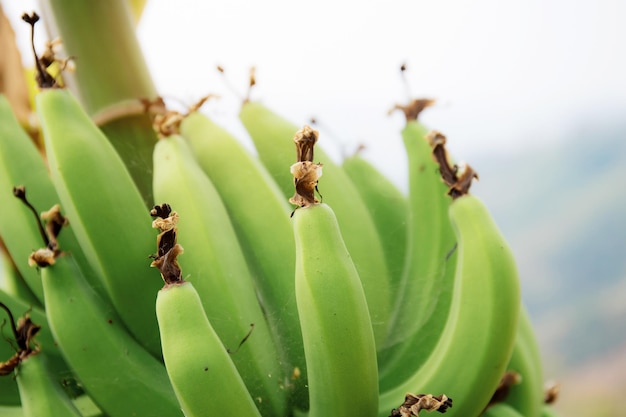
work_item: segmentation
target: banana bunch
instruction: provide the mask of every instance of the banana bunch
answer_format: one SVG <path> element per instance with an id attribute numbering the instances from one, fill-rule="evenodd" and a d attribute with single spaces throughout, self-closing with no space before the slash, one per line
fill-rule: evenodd
<path id="1" fill-rule="evenodd" d="M 159 139 L 152 149 L 151 191 L 143 192 L 111 138 L 94 122 L 72 91 L 62 88 L 46 69 L 48 61 L 36 58 L 39 90 L 35 110 L 46 150 L 42 156 L 20 125 L 5 98 L 0 95 L 0 190 L 4 211 L 0 219 L 0 236 L 5 247 L 5 270 L 0 302 L 11 331 L 0 344 L 0 414 L 6 416 L 211 417 L 229 415 L 276 417 L 418 416 L 420 411 L 467 417 L 544 416 L 554 412 L 544 401 L 542 368 L 534 332 L 522 303 L 514 256 L 483 202 L 468 191 L 477 174 L 468 164 L 454 163 L 446 151 L 446 136 L 417 122 L 419 113 L 433 102 L 419 99 L 400 107 L 408 120 L 401 134 L 409 164 L 408 194 L 403 193 L 358 154 L 336 165 L 317 144 L 320 133 L 308 126 L 300 128 L 258 102 L 245 100 L 239 116 L 256 147 L 254 155 L 234 136 L 199 111 L 200 104 L 185 114 L 160 110 L 152 115 Z M 23 16 L 34 29 L 38 16 Z"/>

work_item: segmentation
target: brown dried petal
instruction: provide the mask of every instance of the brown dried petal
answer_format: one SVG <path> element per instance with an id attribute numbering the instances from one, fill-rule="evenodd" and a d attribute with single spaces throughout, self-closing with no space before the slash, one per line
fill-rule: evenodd
<path id="1" fill-rule="evenodd" d="M 298 162 L 302 162 L 306 161 L 313 162 L 314 154 L 314 147 L 317 141 L 319 136 L 319 132 L 307 125 L 296 132 L 293 139 L 296 145 L 297 159 Z"/>
<path id="2" fill-rule="evenodd" d="M 183 253 L 183 249 L 181 245 L 175 244 L 173 248 L 164 255 L 154 260 L 150 266 L 157 267 L 160 271 L 163 279 L 166 284 L 175 284 L 184 282 L 182 275 L 182 270 L 177 260 L 177 256 Z"/>
<path id="3" fill-rule="evenodd" d="M 319 199 L 315 198 L 315 193 L 319 178 L 322 174 L 322 163 L 313 163 L 309 161 L 304 161 L 302 162 L 297 162 L 291 166 L 291 172 L 294 177 L 295 189 L 295 193 L 293 197 L 289 199 L 289 202 L 300 207 L 307 207 L 319 203 Z"/>

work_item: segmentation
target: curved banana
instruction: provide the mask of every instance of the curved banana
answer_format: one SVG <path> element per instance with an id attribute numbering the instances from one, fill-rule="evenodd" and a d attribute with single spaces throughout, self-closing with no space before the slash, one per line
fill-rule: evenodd
<path id="1" fill-rule="evenodd" d="M 157 201 L 166 201 L 171 207 L 175 207 L 181 219 L 178 226 L 181 245 L 186 248 L 185 265 L 187 280 L 193 283 L 201 298 L 206 314 L 225 346 L 234 348 L 254 323 L 254 331 L 238 352 L 232 354 L 232 358 L 253 397 L 257 400 L 262 414 L 279 416 L 283 415 L 286 405 L 283 370 L 279 362 L 280 355 L 256 295 L 255 285 L 227 211 L 212 183 L 198 165 L 184 139 L 176 134 L 159 140 L 154 150 L 154 167 L 153 190 Z"/>
<path id="2" fill-rule="evenodd" d="M 53 183 L 82 249 L 95 270 L 102 271 L 105 289 L 118 313 L 135 338 L 155 356 L 160 357 L 159 337 L 154 307 L 154 298 L 159 288 L 144 260 L 152 251 L 152 232 L 150 228 L 150 219 L 141 196 L 122 161 L 103 133 L 98 129 L 68 90 L 56 89 L 46 89 L 36 96 L 36 109 L 41 124 Z"/>
<path id="3" fill-rule="evenodd" d="M 390 277 L 379 235 L 367 208 L 368 202 L 363 201 L 356 188 L 344 171 L 319 149 L 307 156 L 310 162 L 323 161 L 325 174 L 333 180 L 324 184 L 322 192 L 325 202 L 331 205 L 337 217 L 344 240 L 359 274 L 366 296 L 378 349 L 385 344 L 388 323 L 391 312 L 391 296 Z M 311 140 L 315 142 L 317 138 L 317 132 L 309 128 L 300 130 L 293 124 L 272 112 L 261 104 L 247 101 L 243 106 L 239 116 L 252 139 L 262 162 L 275 179 L 285 196 L 290 197 L 293 193 L 293 180 L 288 169 L 296 160 L 293 150 L 293 141 L 298 140 L 302 141 Z"/>
<path id="4" fill-rule="evenodd" d="M 450 219 L 458 241 L 458 251 L 451 309 L 442 335 L 424 364 L 407 380 L 381 394 L 380 417 L 400 403 L 406 392 L 444 392 L 454 400 L 454 408 L 448 411 L 450 416 L 476 417 L 483 411 L 495 390 L 510 358 L 517 330 L 520 301 L 519 281 L 515 264 L 511 251 L 483 203 L 475 196 L 455 194 L 456 198 L 449 207 Z"/>
<path id="5" fill-rule="evenodd" d="M 28 190 L 28 198 L 34 208 L 47 208 L 60 201 L 51 179 L 44 159 L 31 139 L 22 128 L 13 114 L 6 98 L 0 95 L 0 162 L 0 196 L 4 204 L 3 214 L 0 218 L 0 234 L 20 274 L 39 302 L 43 302 L 43 292 L 40 278 L 36 270 L 28 266 L 28 255 L 41 244 L 41 235 L 36 222 L 33 222 L 32 216 L 14 196 L 15 186 Z M 71 251 L 76 257 L 91 285 L 100 293 L 105 293 L 99 276 L 88 263 L 72 230 L 69 230 L 59 238 L 59 242 L 67 251 Z"/>
<path id="6" fill-rule="evenodd" d="M 400 285 L 396 294 L 397 302 L 389 332 L 387 348 L 381 358 L 381 388 L 385 389 L 409 377 L 428 357 L 444 330 L 444 326 L 451 307 L 452 293 L 455 271 L 455 261 L 452 257 L 455 250 L 456 240 L 448 215 L 450 199 L 446 194 L 447 187 L 442 183 L 437 162 L 433 159 L 432 140 L 439 137 L 437 133 L 429 134 L 426 128 L 416 120 L 409 120 L 401 133 L 407 153 L 409 170 L 409 192 L 407 253 Z"/>
<path id="7" fill-rule="evenodd" d="M 20 393 L 22 410 L 25 417 L 57 417 L 62 416 L 73 417 L 81 417 L 81 414 L 50 372 L 46 363 L 46 355 L 42 352 L 32 354 L 22 360 L 16 373 L 16 378 Z"/>
<path id="8" fill-rule="evenodd" d="M 526 417 L 539 417 L 543 403 L 544 395 L 542 366 L 539 349 L 532 325 L 526 309 L 522 306 L 520 314 L 517 336 L 511 359 L 506 369 L 517 372 L 521 377 L 521 382 L 511 387 L 504 401 L 520 412 L 520 414 Z"/>
<path id="9" fill-rule="evenodd" d="M 113 309 L 102 300 L 86 281 L 72 254 L 55 251 L 50 259 L 41 260 L 40 264 L 48 322 L 53 335 L 69 364 L 76 374 L 81 384 L 101 410 L 111 417 L 125 417 L 136 415 L 159 417 L 182 415 L 164 366 L 147 351 L 130 335 Z M 37 258 L 39 251 L 32 256 Z"/>
<path id="10" fill-rule="evenodd" d="M 357 153 L 343 160 L 342 168 L 351 179 L 366 205 L 379 235 L 382 247 L 384 251 L 390 276 L 391 291 L 396 299 L 400 281 L 403 272 L 407 245 L 408 207 L 407 197 L 386 177 L 373 165 Z"/>
<path id="11" fill-rule="evenodd" d="M 255 279 L 265 313 L 281 348 L 286 374 L 293 376 L 286 382 L 293 392 L 291 402 L 305 410 L 308 405 L 308 389 L 306 385 L 306 368 L 303 345 L 295 298 L 295 283 L 293 277 L 295 266 L 295 243 L 289 216 L 291 209 L 274 181 L 260 161 L 244 148 L 238 140 L 227 131 L 199 112 L 193 112 L 183 119 L 180 125 L 180 132 L 189 145 L 198 163 L 214 185 L 227 209 Z"/>
<path id="12" fill-rule="evenodd" d="M 342 416 L 376 416 L 378 404 L 378 386 L 375 342 L 363 290 L 358 275 L 343 241 L 334 213 L 327 204 L 316 204 L 311 206 L 297 209 L 293 217 L 293 226 L 296 239 L 296 296 L 301 324 L 307 365 L 310 402 L 309 417 Z"/>
<path id="13" fill-rule="evenodd" d="M 38 323 L 46 323 L 47 319 L 45 313 L 39 307 L 33 307 L 28 303 L 0 289 L 0 303 L 4 304 L 10 311 L 31 317 L 33 322 Z M 44 326 L 37 332 L 37 343 L 46 353 L 55 369 L 59 372 L 69 372 L 68 367 L 61 355 L 57 345 L 53 338 L 48 326 Z M 0 404 L 5 405 L 20 405 L 20 396 L 15 378 L 9 377 L 0 378 Z M 7 343 L 0 343 L 0 361 L 10 357 L 15 353 L 14 347 Z"/>
<path id="14" fill-rule="evenodd" d="M 224 346 L 206 316 L 199 296 L 191 282 L 183 281 L 175 284 L 166 284 L 157 296 L 156 309 L 161 335 L 165 365 L 179 402 L 186 417 L 220 417 L 229 415 L 240 416 L 261 416 L 252 398 Z"/>

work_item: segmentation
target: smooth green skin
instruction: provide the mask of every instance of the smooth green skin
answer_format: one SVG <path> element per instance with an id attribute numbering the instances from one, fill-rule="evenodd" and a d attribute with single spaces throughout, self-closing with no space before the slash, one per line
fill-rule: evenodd
<path id="1" fill-rule="evenodd" d="M 80 383 L 100 409 L 110 417 L 126 417 L 131 416 L 154 417 L 183 416 L 163 364 L 148 352 L 129 334 L 113 308 L 106 304 L 86 282 L 77 264 L 70 254 L 58 258 L 55 264 L 42 269 L 42 276 L 48 320 L 52 333 L 67 361 L 76 374 Z M 158 276 L 154 276 L 155 281 L 159 282 Z"/>
<path id="2" fill-rule="evenodd" d="M 560 417 L 560 415 L 552 406 L 548 405 L 544 405 L 542 408 L 541 417 Z"/>
<path id="3" fill-rule="evenodd" d="M 24 131 L 11 111 L 10 105 L 4 96 L 0 95 L 0 199 L 3 203 L 3 214 L 0 218 L 0 234 L 21 276 L 41 304 L 43 300 L 43 292 L 40 277 L 37 270 L 28 266 L 28 258 L 34 249 L 42 247 L 44 243 L 33 214 L 20 200 L 14 197 L 12 191 L 14 186 L 25 185 L 27 198 L 39 212 L 46 211 L 59 202 L 59 198 L 52 182 L 45 162 L 29 136 Z M 64 230 L 59 237 L 59 245 L 66 251 L 74 253 L 91 284 L 99 293 L 105 294 L 99 274 L 90 267 L 72 230 Z"/>
<path id="4" fill-rule="evenodd" d="M 57 417 L 61 416 L 68 417 L 81 417 L 80 413 L 67 395 L 62 389 L 57 380 L 53 378 L 46 364 L 46 358 L 45 353 L 41 352 L 30 356 L 21 362 L 16 374 L 17 384 L 18 384 L 23 412 L 25 417 Z"/>
<path id="5" fill-rule="evenodd" d="M 379 235 L 390 275 L 390 283 L 392 291 L 398 288 L 404 266 L 407 242 L 408 203 L 407 198 L 396 186 L 368 161 L 359 155 L 355 155 L 344 159 L 342 165 L 343 169 L 352 181 L 363 200 L 367 202 L 367 207 Z"/>
<path id="6" fill-rule="evenodd" d="M 519 373 L 522 378 L 521 382 L 511 387 L 505 402 L 515 408 L 522 415 L 526 417 L 539 417 L 542 409 L 544 397 L 544 383 L 539 349 L 535 334 L 526 309 L 523 306 L 520 313 L 518 333 L 510 362 L 506 370 L 513 370 Z"/>
<path id="7" fill-rule="evenodd" d="M 292 391 L 291 402 L 300 407 L 308 407 L 308 389 L 306 385 L 306 366 L 302 339 L 295 298 L 295 283 L 293 277 L 295 266 L 295 244 L 292 227 L 289 218 L 292 209 L 271 176 L 257 158 L 253 155 L 230 133 L 199 112 L 195 112 L 185 118 L 180 127 L 181 134 L 189 145 L 198 163 L 214 185 L 234 222 L 232 222 L 255 279 L 255 283 L 262 299 L 263 308 L 277 340 L 282 349 L 286 375 L 291 375 L 296 367 L 301 371 L 300 378 L 288 381 Z"/>
<path id="8" fill-rule="evenodd" d="M 368 202 L 364 202 L 347 174 L 336 164 L 317 145 L 313 162 L 323 162 L 323 175 L 318 186 L 324 201 L 332 206 L 338 220 L 343 237 L 359 274 L 366 296 L 378 349 L 382 348 L 386 340 L 392 300 L 390 278 L 381 241 L 367 207 Z M 291 165 L 296 162 L 296 153 L 293 138 L 299 127 L 272 112 L 261 104 L 254 102 L 247 102 L 242 107 L 239 116 L 253 141 L 263 164 L 274 178 L 287 198 L 294 195 L 294 182 L 290 169 Z"/>
<path id="9" fill-rule="evenodd" d="M 0 405 L 0 415 L 3 417 L 26 417 L 24 413 L 24 411 L 21 406 L 4 405 Z"/>
<path id="10" fill-rule="evenodd" d="M 376 416 L 378 405 L 378 380 L 375 342 L 364 293 L 358 274 L 344 243 L 334 213 L 327 204 L 319 204 L 296 210 L 293 217 L 293 225 L 296 242 L 296 296 L 301 324 L 308 372 L 308 381 L 310 392 L 310 406 L 309 417 L 348 416 Z"/>
<path id="11" fill-rule="evenodd" d="M 388 348 L 381 356 L 381 389 L 385 390 L 408 378 L 429 356 L 442 333 L 450 310 L 455 270 L 455 260 L 449 255 L 454 247 L 456 240 L 448 215 L 451 198 L 447 196 L 447 188 L 441 180 L 438 164 L 432 158 L 432 148 L 425 138 L 429 130 L 418 121 L 410 121 L 401 132 L 408 158 L 409 174 L 409 200 L 407 226 L 408 235 L 406 261 L 402 278 L 396 293 L 396 308 L 388 339 Z"/>
<path id="12" fill-rule="evenodd" d="M 249 331 L 251 322 L 256 325 L 250 337 L 232 358 L 253 397 L 263 399 L 259 406 L 263 415 L 282 416 L 286 407 L 286 393 L 281 387 L 284 383 L 284 369 L 279 362 L 280 355 L 256 295 L 255 285 L 227 211 L 211 181 L 200 168 L 183 138 L 176 134 L 159 141 L 154 150 L 154 160 L 155 172 L 153 186 L 156 204 L 167 203 L 179 214 L 178 241 L 186 251 L 181 262 L 185 279 L 192 282 L 199 294 L 208 317 L 224 344 L 234 350 Z"/>
<path id="13" fill-rule="evenodd" d="M 40 330 L 36 336 L 35 341 L 46 353 L 54 364 L 55 369 L 68 369 L 54 340 L 47 323 L 47 319 L 44 312 L 39 308 L 30 306 L 32 305 L 19 299 L 0 288 L 0 302 L 4 303 L 14 315 L 15 321 L 28 312 L 31 318 L 34 323 L 42 326 Z M 0 404 L 5 405 L 20 405 L 20 399 L 16 380 L 10 376 L 0 377 Z M 0 361 L 7 361 L 15 352 L 14 348 L 8 343 L 3 338 L 0 342 Z M 8 339 L 13 340 L 13 336 L 7 323 L 2 330 L 2 335 Z M 9 319 L 5 311 L 0 309 L 0 321 Z"/>
<path id="14" fill-rule="evenodd" d="M 510 405 L 502 403 L 500 403 L 492 406 L 487 409 L 482 416 L 485 417 L 529 417 L 521 413 Z"/>
<path id="15" fill-rule="evenodd" d="M 164 359 L 168 374 L 182 408 L 186 417 L 261 416 L 252 397 L 248 391 L 232 360 L 232 355 L 228 353 L 206 315 L 200 298 L 192 283 L 186 282 L 182 284 L 165 286 L 157 295 L 156 308 L 162 342 Z"/>
<path id="16" fill-rule="evenodd" d="M 151 228 L 151 219 L 141 196 L 122 161 L 106 137 L 92 121 L 69 91 L 57 89 L 43 91 L 36 96 L 36 109 L 42 128 L 52 179 L 59 196 L 62 209 L 68 218 L 83 251 L 87 258 L 97 271 L 102 271 L 105 289 L 118 313 L 135 338 L 156 357 L 160 357 L 160 345 L 153 300 L 161 285 L 145 260 L 154 250 L 154 232 Z"/>
<path id="17" fill-rule="evenodd" d="M 458 241 L 456 274 L 454 284 L 451 310 L 442 335 L 426 362 L 406 381 L 382 393 L 378 416 L 387 417 L 391 409 L 400 406 L 407 392 L 420 393 L 445 394 L 454 401 L 454 406 L 447 411 L 446 417 L 477 417 L 488 403 L 504 372 L 510 359 L 517 332 L 520 307 L 520 291 L 517 270 L 511 251 L 486 207 L 479 199 L 470 194 L 453 200 L 449 211 L 450 219 Z"/>

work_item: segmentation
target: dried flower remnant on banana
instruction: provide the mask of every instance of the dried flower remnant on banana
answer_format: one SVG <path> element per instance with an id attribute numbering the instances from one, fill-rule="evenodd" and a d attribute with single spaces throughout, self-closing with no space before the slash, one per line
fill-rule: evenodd
<path id="1" fill-rule="evenodd" d="M 452 399 L 443 394 L 438 396 L 434 396 L 430 394 L 422 394 L 414 395 L 409 393 L 405 396 L 405 400 L 401 406 L 391 411 L 390 417 L 418 417 L 421 410 L 428 411 L 437 411 L 444 414 L 448 408 L 452 407 Z"/>
<path id="2" fill-rule="evenodd" d="M 152 223 L 152 227 L 161 231 L 157 237 L 157 254 L 152 256 L 153 260 L 150 266 L 158 268 L 166 285 L 180 284 L 185 282 L 182 276 L 182 270 L 177 260 L 178 255 L 183 254 L 183 247 L 177 243 L 177 232 L 178 214 L 172 210 L 169 204 L 165 203 L 158 206 L 154 206 L 149 215 L 155 218 Z"/>
<path id="3" fill-rule="evenodd" d="M 9 317 L 9 322 L 13 335 L 14 341 L 17 345 L 15 354 L 5 362 L 0 362 L 0 376 L 4 376 L 12 374 L 15 369 L 23 360 L 32 355 L 39 353 L 40 349 L 39 345 L 34 342 L 34 337 L 42 327 L 33 323 L 28 313 L 27 313 L 16 322 L 10 309 L 4 303 L 0 302 L 0 308 L 5 310 Z M 10 340 L 5 338 L 6 341 Z"/>
<path id="4" fill-rule="evenodd" d="M 22 201 L 34 215 L 36 219 L 39 231 L 44 243 L 44 247 L 37 250 L 30 254 L 28 260 L 29 266 L 47 267 L 54 264 L 56 259 L 62 254 L 58 244 L 58 236 L 62 228 L 69 225 L 68 219 L 61 214 L 59 204 L 54 205 L 50 210 L 43 212 L 40 216 L 34 206 L 28 200 L 26 196 L 26 190 L 24 186 L 17 186 L 13 188 L 13 195 Z M 45 221 L 45 227 L 42 221 Z"/>
<path id="5" fill-rule="evenodd" d="M 313 129 L 306 124 L 303 128 L 297 131 L 294 137 L 294 143 L 296 144 L 297 158 L 297 162 L 291 166 L 290 171 L 294 177 L 295 195 L 289 199 L 289 203 L 302 207 L 306 207 L 317 204 L 320 202 L 315 196 L 316 191 L 319 194 L 317 187 L 318 181 L 322 174 L 322 168 L 323 164 L 313 162 L 314 152 L 314 146 L 319 136 L 318 131 Z"/>
<path id="6" fill-rule="evenodd" d="M 474 171 L 472 167 L 467 164 L 463 163 L 459 165 L 451 164 L 445 147 L 446 141 L 446 136 L 437 131 L 431 131 L 426 138 L 430 144 L 433 150 L 433 158 L 439 165 L 439 169 L 443 182 L 449 187 L 448 194 L 454 199 L 464 195 L 468 194 L 471 184 L 474 179 L 478 179 L 478 174 Z"/>
<path id="7" fill-rule="evenodd" d="M 505 372 L 496 388 L 492 397 L 487 405 L 485 409 L 497 403 L 504 402 L 507 398 L 512 387 L 522 382 L 522 377 L 519 373 L 515 371 L 510 370 Z"/>
<path id="8" fill-rule="evenodd" d="M 62 87 L 62 82 L 51 73 L 52 65 L 57 64 L 59 68 L 58 73 L 68 69 L 68 65 L 74 57 L 69 57 L 62 60 L 57 58 L 55 54 L 56 49 L 60 46 L 61 41 L 57 39 L 46 43 L 46 49 L 41 56 L 37 54 L 34 43 L 34 37 L 35 25 L 40 19 L 39 15 L 34 12 L 30 14 L 24 13 L 20 18 L 31 26 L 31 44 L 36 68 L 36 83 L 41 88 L 57 88 Z"/>

